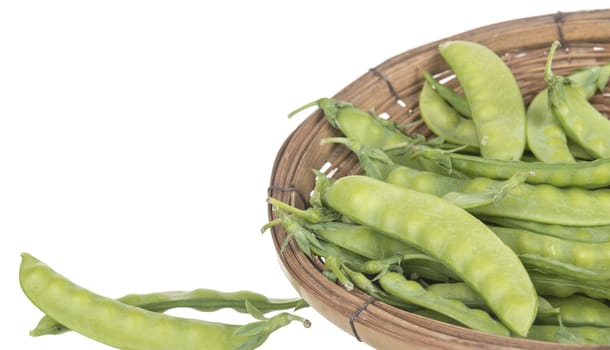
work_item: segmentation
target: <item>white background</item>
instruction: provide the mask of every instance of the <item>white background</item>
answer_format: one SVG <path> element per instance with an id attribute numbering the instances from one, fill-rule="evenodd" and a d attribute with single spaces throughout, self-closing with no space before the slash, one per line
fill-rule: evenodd
<path id="1" fill-rule="evenodd" d="M 0 298 L 4 302 L 0 325 L 4 343 L 15 349 L 109 349 L 105 346 L 74 333 L 53 337 L 31 338 L 28 333 L 41 315 L 19 289 L 18 272 L 21 251 L 31 253 L 77 283 L 103 295 L 117 297 L 127 293 L 208 288 L 229 291 L 248 289 L 278 298 L 298 296 L 280 268 L 270 235 L 258 231 L 267 222 L 266 192 L 275 155 L 285 138 L 311 111 L 288 120 L 287 113 L 319 97 L 328 97 L 388 58 L 428 42 L 496 22 L 557 12 L 604 8 L 608 1 L 561 1 L 541 0 L 492 2 L 446 1 L 214 1 L 56 1 L 5 1 L 0 3 Z M 309 330 L 295 323 L 273 334 L 262 349 L 370 349 L 317 314 L 313 309 L 299 311 L 314 324 Z M 198 316 L 239 323 L 248 320 L 230 313 Z"/>

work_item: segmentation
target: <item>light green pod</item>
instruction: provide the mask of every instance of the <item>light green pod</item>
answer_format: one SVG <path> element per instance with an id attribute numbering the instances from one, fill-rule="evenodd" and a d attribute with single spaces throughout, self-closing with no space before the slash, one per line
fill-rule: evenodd
<path id="1" fill-rule="evenodd" d="M 295 320 L 294 316 L 286 317 L 286 313 L 278 314 L 273 318 L 256 322 L 243 326 L 183 318 L 150 311 L 122 303 L 116 300 L 98 295 L 75 284 L 53 270 L 47 265 L 27 253 L 23 253 L 19 274 L 19 279 L 22 290 L 32 303 L 45 313 L 67 327 L 83 335 L 107 345 L 125 350 L 169 350 L 182 349 L 186 350 L 211 349 L 241 350 L 254 349 L 261 345 L 273 331 Z"/>
<path id="2" fill-rule="evenodd" d="M 497 54 L 482 44 L 466 41 L 449 41 L 439 45 L 440 54 L 452 69 L 460 83 L 470 107 L 478 138 L 481 154 L 484 158 L 508 160 L 518 160 L 522 157 L 526 144 L 526 110 L 520 88 L 511 70 Z"/>
<path id="3" fill-rule="evenodd" d="M 602 301 L 581 295 L 573 295 L 565 298 L 553 297 L 547 297 L 547 299 L 552 305 L 560 310 L 561 324 L 568 326 L 583 326 L 610 327 L 610 307 Z M 536 318 L 536 324 L 558 324 L 558 316 L 546 316 Z"/>
<path id="4" fill-rule="evenodd" d="M 597 158 L 610 158 L 610 121 L 587 100 L 578 87 L 572 85 L 568 79 L 554 74 L 551 69 L 553 55 L 560 42 L 554 41 L 550 49 L 545 70 L 545 80 L 548 86 L 548 92 L 550 104 L 550 109 L 563 128 L 568 137 L 577 143 L 591 155 Z"/>
<path id="5" fill-rule="evenodd" d="M 464 210 L 444 200 L 432 195 L 407 189 L 365 176 L 354 175 L 339 178 L 327 187 L 322 195 L 323 203 L 356 222 L 370 227 L 379 232 L 404 241 L 443 263 L 481 295 L 488 305 L 503 323 L 516 334 L 525 335 L 534 320 L 537 310 L 537 295 L 529 276 L 516 254 L 499 239 L 487 226 Z"/>
<path id="6" fill-rule="evenodd" d="M 189 308 L 204 312 L 210 312 L 225 308 L 229 308 L 242 313 L 248 313 L 247 302 L 263 314 L 273 311 L 284 310 L 292 308 L 298 308 L 307 306 L 303 299 L 298 298 L 288 299 L 271 299 L 261 294 L 249 291 L 225 292 L 204 288 L 187 291 L 175 291 L 141 294 L 128 294 L 118 299 L 120 302 L 155 312 L 163 312 L 176 308 Z M 29 332 L 31 336 L 38 336 L 64 333 L 70 330 L 46 314 L 40 320 L 35 328 Z"/>
<path id="7" fill-rule="evenodd" d="M 592 327 L 588 326 L 576 327 L 564 327 L 552 325 L 533 325 L 527 338 L 531 339 L 569 344 L 596 345 L 610 345 L 610 328 L 606 327 Z"/>
<path id="8" fill-rule="evenodd" d="M 610 158 L 601 159 L 571 163 L 554 163 L 492 160 L 472 155 L 453 153 L 447 153 L 441 150 L 432 148 L 427 148 L 420 151 L 417 155 L 436 162 L 445 169 L 443 173 L 450 174 L 457 172 L 473 177 L 486 177 L 496 179 L 507 179 L 519 172 L 529 172 L 526 182 L 534 184 L 549 184 L 559 187 L 579 187 L 592 189 L 610 187 Z"/>
<path id="9" fill-rule="evenodd" d="M 575 155 L 573 143 L 569 141 L 563 128 L 559 121 L 554 116 L 550 108 L 548 97 L 548 89 L 544 89 L 534 97 L 527 109 L 526 119 L 527 143 L 529 149 L 535 156 L 538 160 L 548 163 L 556 163 L 575 162 Z M 571 82 L 585 98 L 589 99 L 598 90 L 598 83 L 600 76 L 600 70 L 599 66 L 595 66 L 582 69 L 576 71 L 568 76 Z"/>
<path id="10" fill-rule="evenodd" d="M 593 281 L 585 279 L 578 280 L 570 279 L 563 275 L 544 273 L 534 270 L 530 270 L 529 272 L 531 279 L 534 284 L 536 289 L 541 296 L 567 297 L 579 293 L 593 298 L 606 299 L 610 299 L 610 283 L 607 281 Z"/>
<path id="11" fill-rule="evenodd" d="M 446 141 L 459 145 L 466 145 L 473 149 L 479 149 L 477 136 L 473 120 L 465 118 L 462 116 L 447 103 L 443 99 L 438 92 L 434 90 L 428 81 L 424 81 L 423 87 L 419 99 L 419 105 L 421 117 L 428 128 L 438 136 L 442 137 Z"/>
<path id="12" fill-rule="evenodd" d="M 610 158 L 610 121 L 581 95 L 576 88 L 566 85 L 551 91 L 551 108 L 555 116 L 560 122 L 568 136 L 593 156 L 599 158 Z M 560 89 L 563 93 L 556 91 Z"/>
<path id="13" fill-rule="evenodd" d="M 438 81 L 428 72 L 424 72 L 424 78 L 438 94 L 445 101 L 458 113 L 463 116 L 467 118 L 471 118 L 472 114 L 468 102 L 464 96 L 458 93 L 452 89 L 444 85 Z"/>
<path id="14" fill-rule="evenodd" d="M 503 217 L 498 217 L 484 216 L 480 215 L 479 218 L 486 222 L 492 223 L 501 226 L 524 229 L 530 231 L 569 240 L 593 243 L 596 242 L 610 242 L 610 225 L 594 226 L 571 226 L 552 224 L 547 224 L 538 222 L 514 219 Z"/>
<path id="15" fill-rule="evenodd" d="M 506 244 L 519 255 L 536 256 L 553 260 L 598 273 L 605 276 L 609 276 L 610 272 L 610 242 L 602 243 L 593 243 L 573 241 L 537 233 L 521 229 L 495 226 L 491 226 L 491 228 L 502 240 Z"/>
<path id="16" fill-rule="evenodd" d="M 388 272 L 379 278 L 379 282 L 383 290 L 390 295 L 395 297 L 402 301 L 414 304 L 440 313 L 450 317 L 472 329 L 497 335 L 510 336 L 509 330 L 500 323 L 493 319 L 486 311 L 469 307 L 460 301 L 456 299 L 445 298 L 424 288 L 417 282 L 406 279 L 402 274 L 394 272 Z"/>
<path id="17" fill-rule="evenodd" d="M 502 217 L 546 223 L 576 226 L 610 225 L 610 190 L 603 189 L 589 190 L 578 188 L 560 188 L 546 184 L 534 185 L 524 183 L 513 188 L 497 202 L 467 209 L 471 214 L 480 215 Z M 499 182 L 485 177 L 479 177 L 471 179 L 458 179 L 430 172 L 421 171 L 402 166 L 398 166 L 388 173 L 384 180 L 390 183 L 417 191 L 429 193 L 441 197 L 451 192 L 467 193 L 482 193 L 499 186 Z"/>
<path id="18" fill-rule="evenodd" d="M 555 118 L 548 106 L 548 92 L 545 90 L 534 98 L 528 107 L 527 112 L 527 143 L 529 149 L 539 161 L 547 163 L 567 163 L 576 161 L 568 145 L 568 139 L 561 125 Z"/>

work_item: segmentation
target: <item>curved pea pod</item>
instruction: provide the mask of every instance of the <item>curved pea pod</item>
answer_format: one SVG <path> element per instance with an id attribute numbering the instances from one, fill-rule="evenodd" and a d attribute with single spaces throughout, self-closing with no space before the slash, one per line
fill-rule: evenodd
<path id="1" fill-rule="evenodd" d="M 432 284 L 426 288 L 429 291 L 445 298 L 459 300 L 468 306 L 471 307 L 483 309 L 488 309 L 483 299 L 466 284 L 462 282 L 455 282 L 451 283 L 436 283 Z M 537 320 L 542 317 L 554 317 L 556 318 L 559 313 L 559 309 L 553 306 L 546 298 L 538 297 L 538 301 Z"/>
<path id="2" fill-rule="evenodd" d="M 571 163 L 555 163 L 491 160 L 476 156 L 456 153 L 449 153 L 439 149 L 423 147 L 419 147 L 415 156 L 422 157 L 435 162 L 443 169 L 443 173 L 449 175 L 456 171 L 471 177 L 486 177 L 494 179 L 507 179 L 516 174 L 522 172 L 530 173 L 525 182 L 533 184 L 548 184 L 559 187 L 579 187 L 591 189 L 602 188 L 610 186 L 610 158 L 601 159 Z"/>
<path id="3" fill-rule="evenodd" d="M 458 113 L 463 116 L 467 118 L 471 118 L 472 114 L 468 102 L 464 96 L 460 94 L 436 80 L 429 72 L 425 71 L 424 76 L 425 79 L 430 85 L 438 94 L 445 101 Z"/>
<path id="4" fill-rule="evenodd" d="M 610 279 L 610 243 L 592 243 L 572 241 L 536 233 L 526 230 L 494 226 L 489 226 L 498 236 L 507 245 L 520 256 L 539 257 L 546 259 L 553 260 L 579 268 L 585 271 L 590 271 L 596 275 L 584 275 L 583 278 L 592 279 L 605 280 Z"/>
<path id="5" fill-rule="evenodd" d="M 479 293 L 497 316 L 510 330 L 520 335 L 525 335 L 532 323 L 537 309 L 537 296 L 527 272 L 514 252 L 501 241 L 487 226 L 464 210 L 436 196 L 407 189 L 365 176 L 353 175 L 340 178 L 328 186 L 322 196 L 323 203 L 356 222 L 412 245 L 441 262 Z"/>
<path id="6" fill-rule="evenodd" d="M 232 325 L 178 317 L 146 310 L 96 294 L 73 283 L 33 256 L 23 252 L 19 272 L 19 279 L 22 290 L 32 303 L 45 313 L 67 327 L 83 335 L 107 345 L 122 349 L 227 349 L 237 349 L 244 350 L 257 348 L 276 330 L 294 321 L 301 321 L 308 327 L 309 322 L 293 314 L 281 313 L 265 320 L 259 315 L 255 316 L 262 320 L 243 325 Z M 251 307 L 251 314 L 255 315 L 255 308 Z"/>
<path id="7" fill-rule="evenodd" d="M 472 329 L 498 335 L 509 336 L 510 332 L 505 326 L 495 320 L 485 311 L 478 309 L 471 309 L 459 300 L 445 298 L 430 292 L 423 288 L 419 283 L 406 279 L 402 274 L 394 272 L 388 272 L 379 278 L 379 282 L 383 290 L 390 295 L 402 300 L 448 316 L 466 326 Z"/>
<path id="8" fill-rule="evenodd" d="M 452 271 L 448 269 L 437 260 L 432 258 L 400 240 L 386 236 L 367 227 L 360 225 L 341 222 L 327 222 L 306 225 L 307 227 L 319 237 L 326 241 L 330 242 L 368 259 L 381 260 L 389 258 L 400 257 L 400 264 L 405 271 L 409 273 L 414 273 L 424 278 L 443 281 L 454 280 L 458 278 Z"/>
<path id="9" fill-rule="evenodd" d="M 579 226 L 606 225 L 610 224 L 610 190 L 605 189 L 589 190 L 578 188 L 561 189 L 550 185 L 534 185 L 522 183 L 514 186 L 498 200 L 485 205 L 480 205 L 467 208 L 470 213 L 477 215 L 492 216 L 556 224 Z M 407 167 L 397 166 L 387 174 L 384 180 L 395 185 L 442 197 L 452 192 L 469 194 L 486 193 L 496 193 L 495 189 L 502 188 L 503 183 L 484 177 L 479 177 L 471 179 L 458 179 L 430 172 L 416 170 Z"/>
<path id="10" fill-rule="evenodd" d="M 547 224 L 538 222 L 514 219 L 503 217 L 497 217 L 478 215 L 481 220 L 500 226 L 522 229 L 559 238 L 568 240 L 592 243 L 600 242 L 598 243 L 610 242 L 610 225 L 592 226 L 572 226 L 552 224 Z"/>
<path id="11" fill-rule="evenodd" d="M 189 291 L 175 291 L 141 294 L 129 294 L 117 300 L 121 302 L 155 312 L 164 312 L 171 309 L 182 307 L 191 308 L 200 311 L 209 312 L 227 308 L 243 313 L 249 313 L 247 302 L 264 314 L 273 311 L 284 310 L 293 308 L 297 309 L 308 305 L 301 298 L 285 299 L 271 299 L 261 294 L 250 291 L 225 292 L 209 289 L 196 289 Z M 38 336 L 64 333 L 70 330 L 46 314 L 40 320 L 35 328 L 29 332 L 31 336 Z"/>
<path id="12" fill-rule="evenodd" d="M 467 41 L 449 41 L 439 45 L 440 54 L 449 65 L 455 74 L 463 90 L 471 110 L 478 138 L 478 143 L 483 157 L 493 159 L 516 160 L 521 159 L 526 145 L 526 110 L 520 88 L 511 70 L 497 54 L 485 46 L 478 43 Z"/>
<path id="13" fill-rule="evenodd" d="M 348 102 L 327 98 L 321 98 L 290 113 L 289 117 L 306 108 L 313 106 L 319 107 L 323 112 L 325 117 L 331 126 L 340 131 L 345 136 L 357 140 L 363 144 L 378 148 L 390 147 L 407 143 L 418 142 L 422 142 L 399 130 L 395 123 L 381 118 L 371 113 L 365 111 Z M 414 167 L 422 167 L 421 162 L 408 156 L 398 156 L 399 161 Z"/>
<path id="14" fill-rule="evenodd" d="M 575 157 L 577 154 L 582 158 L 578 151 L 574 151 L 574 147 L 568 139 L 563 127 L 555 117 L 549 107 L 548 92 L 546 88 L 534 97 L 527 109 L 526 118 L 527 144 L 529 149 L 535 156 L 538 160 L 549 163 L 555 163 L 576 162 Z M 598 89 L 598 82 L 600 78 L 600 66 L 594 66 L 576 71 L 569 76 L 570 81 L 579 91 L 587 99 L 591 98 Z"/>
<path id="15" fill-rule="evenodd" d="M 576 327 L 570 327 L 550 325 L 533 325 L 527 337 L 531 339 L 569 344 L 598 345 L 610 345 L 610 328 L 606 327 L 592 327 L 588 326 Z"/>
<path id="16" fill-rule="evenodd" d="M 559 309 L 559 316 L 562 324 L 568 326 L 583 326 L 610 327 L 610 307 L 603 302 L 592 298 L 580 295 L 573 295 L 565 298 L 551 297 L 547 297 L 547 300 L 555 307 Z M 557 316 L 546 316 L 544 317 L 537 317 L 536 324 L 558 324 L 559 321 Z"/>
<path id="17" fill-rule="evenodd" d="M 552 112 L 548 107 L 548 92 L 545 90 L 534 98 L 528 107 L 527 112 L 527 138 L 528 148 L 538 160 L 547 163 L 559 163 L 576 162 L 575 158 L 568 146 L 568 139 L 563 129 L 554 117 Z"/>
<path id="18" fill-rule="evenodd" d="M 446 141 L 460 145 L 466 145 L 472 149 L 478 150 L 479 148 L 477 135 L 473 121 L 462 116 L 449 105 L 432 87 L 428 81 L 425 81 L 419 97 L 419 105 L 421 117 L 428 128 L 438 136 L 442 137 Z"/>
<path id="19" fill-rule="evenodd" d="M 575 87 L 571 85 L 570 81 L 562 77 L 555 76 L 551 69 L 552 57 L 559 42 L 554 42 L 549 53 L 549 57 L 545 71 L 545 81 L 547 81 L 549 98 L 551 109 L 553 114 L 562 126 L 568 136 L 593 156 L 597 158 L 610 158 L 610 121 L 593 106 L 589 102 L 585 96 Z"/>
<path id="20" fill-rule="evenodd" d="M 364 226 L 355 224 L 340 222 L 326 222 L 324 223 L 310 224 L 306 227 L 323 239 L 338 245 L 344 248 L 369 259 L 382 259 L 397 255 L 401 255 L 415 249 L 399 240 L 390 237 L 386 237 Z"/>
<path id="21" fill-rule="evenodd" d="M 610 283 L 606 281 L 576 280 L 568 278 L 562 275 L 546 273 L 534 270 L 530 270 L 529 272 L 531 279 L 534 284 L 536 289 L 541 296 L 550 297 L 548 296 L 562 297 L 566 297 L 579 293 L 593 298 L 606 299 L 610 299 Z"/>

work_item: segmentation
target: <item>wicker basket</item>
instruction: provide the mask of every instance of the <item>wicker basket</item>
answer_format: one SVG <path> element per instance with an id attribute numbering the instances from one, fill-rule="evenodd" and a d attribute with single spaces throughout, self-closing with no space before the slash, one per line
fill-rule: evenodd
<path id="1" fill-rule="evenodd" d="M 390 119 L 403 123 L 419 122 L 409 131 L 430 134 L 421 121 L 418 108 L 418 98 L 423 79 L 422 72 L 426 70 L 434 74 L 442 74 L 451 79 L 452 74 L 438 53 L 438 44 L 448 39 L 461 39 L 479 42 L 497 52 L 514 72 L 527 104 L 544 87 L 543 72 L 550 44 L 555 40 L 561 40 L 562 46 L 555 55 L 553 69 L 557 74 L 567 74 L 574 68 L 610 62 L 610 9 L 553 14 L 509 21 L 472 30 L 410 50 L 389 59 L 372 69 L 332 97 L 350 102 L 363 109 L 389 114 Z M 377 349 L 588 349 L 593 347 L 568 345 L 489 335 L 425 318 L 396 308 L 376 300 L 359 291 L 348 292 L 322 275 L 322 264 L 315 259 L 307 258 L 292 242 L 279 258 L 287 277 L 298 292 L 314 309 L 340 328 Z M 340 134 L 328 124 L 319 110 L 310 116 L 288 137 L 278 153 L 271 176 L 270 195 L 303 209 L 314 184 L 313 167 L 336 171 L 334 178 L 360 172 L 356 157 L 344 147 L 339 145 L 320 146 L 320 139 Z M 606 115 L 610 110 L 610 97 L 599 94 L 591 100 Z M 278 251 L 287 234 L 277 225 L 272 231 L 274 243 Z M 453 78 L 447 84 L 456 88 L 458 82 Z M 276 218 L 269 207 L 269 218 Z"/>

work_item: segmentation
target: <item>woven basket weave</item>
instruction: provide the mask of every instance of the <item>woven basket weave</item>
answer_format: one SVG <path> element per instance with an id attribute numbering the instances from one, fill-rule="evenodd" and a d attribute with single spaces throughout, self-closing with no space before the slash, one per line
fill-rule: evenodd
<path id="1" fill-rule="evenodd" d="M 610 9 L 552 14 L 509 21 L 472 30 L 410 50 L 389 59 L 369 71 L 332 97 L 350 102 L 364 110 L 388 114 L 390 119 L 404 125 L 415 122 L 408 131 L 431 135 L 419 116 L 418 99 L 423 80 L 422 72 L 426 71 L 446 77 L 448 86 L 457 87 L 458 83 L 438 52 L 438 44 L 446 40 L 459 39 L 478 42 L 497 52 L 513 71 L 520 85 L 526 104 L 544 87 L 543 72 L 549 48 L 554 39 L 563 43 L 555 54 L 553 66 L 554 73 L 566 75 L 575 68 L 610 62 Z M 291 242 L 280 256 L 280 263 L 287 277 L 298 292 L 314 309 L 340 328 L 377 349 L 588 349 L 596 347 L 568 345 L 489 335 L 425 318 L 382 303 L 359 291 L 348 292 L 322 275 L 322 265 L 318 260 L 307 257 Z M 320 145 L 320 139 L 340 134 L 333 129 L 318 110 L 301 123 L 287 139 L 279 151 L 272 172 L 269 194 L 273 197 L 301 208 L 307 207 L 306 200 L 314 185 L 313 168 L 336 172 L 333 178 L 361 172 L 356 157 L 341 145 Z M 598 94 L 591 101 L 607 116 L 610 110 L 610 94 Z M 286 237 L 286 233 L 278 225 L 271 230 L 277 251 Z M 276 219 L 275 215 L 269 207 L 269 218 Z"/>

